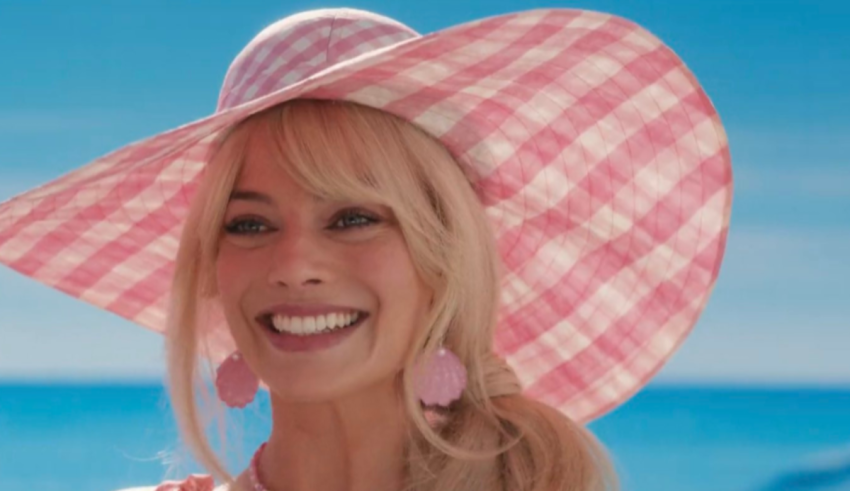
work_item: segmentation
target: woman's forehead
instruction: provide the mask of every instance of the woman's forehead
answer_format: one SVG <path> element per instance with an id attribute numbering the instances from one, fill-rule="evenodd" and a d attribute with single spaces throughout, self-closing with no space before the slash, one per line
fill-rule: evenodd
<path id="1" fill-rule="evenodd" d="M 296 194 L 317 203 L 326 201 L 330 198 L 318 195 L 316 190 L 310 190 L 298 182 L 293 174 L 296 170 L 293 165 L 283 153 L 281 148 L 268 141 L 257 138 L 247 144 L 240 170 L 235 183 L 231 197 L 247 193 L 262 193 L 274 199 L 281 195 L 291 196 Z M 310 162 L 314 165 L 334 165 L 332 164 Z"/>
<path id="2" fill-rule="evenodd" d="M 281 157 L 270 152 L 261 152 L 248 150 L 245 154 L 238 177 L 237 182 L 254 181 L 261 181 L 276 178 L 283 178 L 287 177 L 283 166 L 285 163 L 279 161 Z"/>
<path id="3" fill-rule="evenodd" d="M 336 141 L 331 145 L 324 144 L 326 140 L 307 138 L 292 142 L 284 140 L 283 135 L 273 131 L 268 124 L 260 124 L 252 127 L 244 141 L 244 159 L 242 166 L 255 173 L 264 172 L 284 172 L 285 168 L 293 165 L 291 161 L 293 157 L 287 149 L 291 146 L 297 146 L 298 150 L 293 151 L 302 158 L 307 157 L 310 162 L 300 162 L 312 166 L 331 167 L 339 169 L 353 163 L 351 152 L 346 151 L 346 141 Z M 309 136 L 304 134 L 301 130 L 302 136 Z"/>
<path id="4" fill-rule="evenodd" d="M 281 164 L 269 158 L 258 157 L 250 158 L 246 157 L 231 193 L 231 199 L 242 194 L 260 193 L 269 197 L 273 200 L 281 195 L 291 196 L 295 194 L 306 196 L 312 194 L 299 185 L 285 170 Z"/>

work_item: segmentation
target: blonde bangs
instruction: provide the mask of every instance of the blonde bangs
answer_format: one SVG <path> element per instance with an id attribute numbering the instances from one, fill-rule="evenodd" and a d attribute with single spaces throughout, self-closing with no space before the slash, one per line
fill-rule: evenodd
<path id="1" fill-rule="evenodd" d="M 402 137 L 403 124 L 372 108 L 337 101 L 293 100 L 253 116 L 242 123 L 227 139 L 226 144 L 240 148 L 237 152 L 243 159 L 250 141 L 255 141 L 304 190 L 323 199 L 343 201 L 368 201 L 390 206 L 401 197 L 415 194 L 421 182 Z M 234 165 L 243 166 L 242 159 Z"/>

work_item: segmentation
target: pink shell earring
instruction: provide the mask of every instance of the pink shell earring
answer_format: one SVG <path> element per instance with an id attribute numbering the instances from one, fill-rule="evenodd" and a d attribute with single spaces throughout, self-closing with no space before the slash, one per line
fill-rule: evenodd
<path id="1" fill-rule="evenodd" d="M 416 395 L 425 406 L 436 406 L 447 407 L 454 401 L 460 398 L 467 384 L 467 372 L 465 367 L 458 357 L 451 351 L 441 345 L 439 349 L 430 357 L 417 365 L 414 371 L 413 382 Z"/>
<path id="2" fill-rule="evenodd" d="M 218 396 L 228 407 L 243 408 L 253 400 L 259 387 L 259 380 L 244 360 L 240 352 L 236 351 L 221 363 L 216 371 L 216 379 L 215 383 Z"/>

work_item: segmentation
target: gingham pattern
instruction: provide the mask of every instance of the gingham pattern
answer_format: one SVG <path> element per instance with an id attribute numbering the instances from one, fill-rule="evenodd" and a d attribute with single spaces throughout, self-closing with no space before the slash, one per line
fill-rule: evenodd
<path id="1" fill-rule="evenodd" d="M 236 59 L 227 74 L 216 114 L 118 150 L 60 178 L 0 205 L 0 260 L 21 273 L 156 331 L 164 329 L 169 288 L 180 230 L 204 163 L 204 156 L 218 132 L 246 116 L 286 100 L 301 97 L 344 99 L 376 107 L 407 118 L 442 140 L 463 165 L 488 211 L 506 267 L 496 348 L 517 371 L 528 393 L 583 422 L 599 416 L 638 391 L 673 353 L 696 322 L 715 283 L 726 240 L 732 193 L 731 167 L 726 138 L 713 106 L 683 62 L 654 36 L 633 23 L 614 16 L 579 10 L 538 10 L 493 17 L 422 36 L 394 21 L 361 11 L 336 9 L 311 12 L 287 18 L 263 31 Z M 225 357 L 226 329 L 216 333 Z"/>

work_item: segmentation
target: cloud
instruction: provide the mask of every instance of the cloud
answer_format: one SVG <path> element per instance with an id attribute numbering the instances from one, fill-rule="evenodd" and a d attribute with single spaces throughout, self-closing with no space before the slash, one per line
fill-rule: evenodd
<path id="1" fill-rule="evenodd" d="M 724 262 L 721 268 L 720 280 L 724 288 L 730 288 L 744 295 L 759 295 L 759 291 L 774 291 L 783 285 L 790 289 L 801 288 L 826 291 L 831 288 L 844 288 L 850 298 L 850 263 L 846 254 L 850 249 L 850 229 L 828 228 L 813 229 L 790 225 L 786 227 L 737 227 L 733 225 L 730 230 Z"/>
<path id="2" fill-rule="evenodd" d="M 23 192 L 27 191 L 58 177 L 57 175 L 39 174 L 25 174 L 19 173 L 13 176 L 5 172 L 0 177 L 0 203 L 1 203 Z"/>
<path id="3" fill-rule="evenodd" d="M 850 128 L 824 125 L 819 126 L 811 125 L 796 127 L 774 126 L 760 128 L 727 127 L 730 140 L 736 191 L 748 196 L 758 197 L 801 198 L 850 198 Z"/>
<path id="4" fill-rule="evenodd" d="M 719 281 L 702 316 L 690 337 L 670 363 L 659 375 L 659 381 L 708 381 L 722 383 L 764 383 L 768 384 L 813 383 L 850 384 L 850 366 L 847 362 L 847 348 L 850 344 L 850 264 L 846 256 L 850 248 L 850 230 L 840 229 L 810 230 L 790 227 L 752 228 L 733 227 Z"/>
<path id="5" fill-rule="evenodd" d="M 161 379 L 164 374 L 165 363 L 161 336 L 140 327 L 113 319 L 102 322 L 84 322 L 77 319 L 42 323 L 40 318 L 33 323 L 21 318 L 0 324 L 0 378 L 65 380 L 82 379 L 90 380 L 97 379 L 119 380 L 136 379 Z"/>
<path id="6" fill-rule="evenodd" d="M 698 324 L 689 338 L 659 374 L 657 383 L 700 383 L 801 384 L 823 384 L 850 385 L 850 366 L 847 362 L 847 348 L 850 344 L 850 318 L 843 315 L 810 316 L 805 314 L 794 316 L 753 313 L 742 315 L 728 313 L 704 319 Z"/>
<path id="7" fill-rule="evenodd" d="M 4 266 L 0 266 L 0 378 L 108 379 L 161 378 L 164 370 L 164 362 L 161 336 L 110 313 L 87 304 L 21 275 Z"/>
<path id="8" fill-rule="evenodd" d="M 108 127 L 113 116 L 101 112 L 97 113 L 93 111 L 76 111 L 72 113 L 37 111 L 8 111 L 0 112 L 0 135 L 7 136 L 30 134 L 75 132 L 88 131 Z"/>
<path id="9" fill-rule="evenodd" d="M 161 372 L 161 337 L 105 311 L 98 309 L 17 273 L 4 266 L 0 266 L 0 377 L 52 377 L 72 378 L 79 377 L 111 377 L 126 378 L 155 376 Z"/>
<path id="10" fill-rule="evenodd" d="M 775 197 L 783 199 L 834 198 L 850 198 L 850 157 L 847 164 L 841 167 L 815 167 L 805 166 L 793 169 L 744 167 L 740 166 L 734 169 L 735 192 L 744 194 L 750 197 Z"/>

